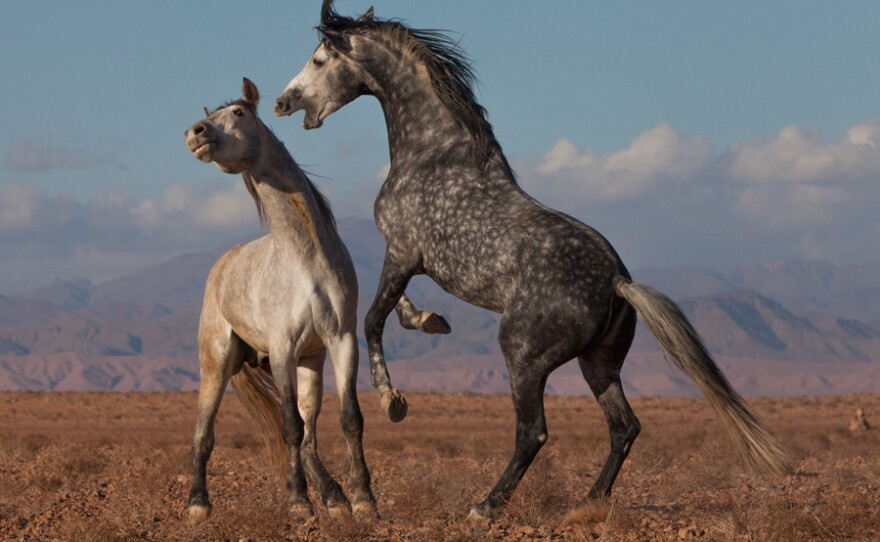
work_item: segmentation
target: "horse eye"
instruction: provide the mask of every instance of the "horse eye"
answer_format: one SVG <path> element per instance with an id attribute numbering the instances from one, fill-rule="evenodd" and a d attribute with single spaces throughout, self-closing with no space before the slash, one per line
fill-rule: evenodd
<path id="1" fill-rule="evenodd" d="M 233 112 L 236 116 L 241 117 L 243 116 L 243 111 L 240 109 L 234 109 Z"/>
<path id="2" fill-rule="evenodd" d="M 315 58 L 314 57 L 313 62 L 315 66 L 320 67 L 324 65 L 326 60 Z"/>

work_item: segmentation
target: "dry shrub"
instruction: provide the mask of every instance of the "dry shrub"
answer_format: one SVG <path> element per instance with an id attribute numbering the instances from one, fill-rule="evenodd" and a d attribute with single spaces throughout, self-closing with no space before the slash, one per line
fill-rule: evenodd
<path id="1" fill-rule="evenodd" d="M 707 416 L 704 403 L 687 400 L 638 400 L 644 430 L 622 469 L 611 498 L 570 510 L 586 493 L 605 461 L 609 442 L 600 412 L 587 408 L 596 423 L 571 415 L 575 399 L 556 399 L 557 416 L 548 415 L 553 437 L 541 452 L 506 510 L 495 523 L 475 523 L 466 519 L 469 508 L 485 496 L 506 466 L 514 445 L 509 396 L 466 396 L 458 402 L 443 398 L 423 402 L 431 422 L 402 426 L 389 424 L 381 412 L 369 413 L 366 448 L 382 519 L 364 524 L 330 518 L 312 490 L 318 520 L 293 525 L 287 511 L 287 497 L 264 478 L 259 439 L 249 440 L 250 418 L 220 426 L 219 434 L 232 435 L 216 447 L 208 470 L 214 515 L 201 525 L 190 526 L 185 513 L 190 479 L 189 439 L 192 409 L 171 410 L 184 402 L 195 404 L 195 396 L 160 395 L 152 399 L 157 409 L 166 408 L 174 429 L 141 429 L 135 416 L 128 418 L 132 431 L 121 436 L 117 428 L 51 432 L 39 429 L 46 435 L 13 436 L 0 441 L 0 539 L 88 541 L 291 541 L 524 542 L 539 540 L 649 542 L 677 540 L 682 529 L 688 540 L 801 542 L 880 540 L 880 459 L 880 429 L 851 434 L 847 428 L 855 403 L 850 399 L 831 410 L 834 401 L 790 399 L 765 402 L 776 406 L 772 430 L 798 457 L 798 474 L 788 477 L 749 476 L 719 426 Z M 336 426 L 335 411 L 329 408 L 323 416 L 333 438 L 321 439 L 332 473 L 347 470 L 347 453 Z M 449 402 L 461 408 L 461 419 L 445 420 L 440 415 Z M 880 396 L 866 396 L 858 403 L 880 413 Z M 111 417 L 112 409 L 95 409 L 94 416 Z M 96 396 L 95 405 L 118 396 Z M 769 412 L 762 401 L 759 412 Z"/>
<path id="2" fill-rule="evenodd" d="M 598 541 L 613 541 L 638 539 L 640 526 L 641 515 L 631 508 L 626 506 L 619 498 L 611 497 L 590 502 L 575 509 L 566 514 L 563 523 L 570 531 L 569 539 L 575 542 Z"/>
<path id="3" fill-rule="evenodd" d="M 397 488 L 392 510 L 395 517 L 406 518 L 416 521 L 420 521 L 439 516 L 448 516 L 452 512 L 449 501 L 450 496 L 448 486 L 444 485 L 444 481 L 429 475 L 414 473 L 401 479 Z"/>
<path id="4" fill-rule="evenodd" d="M 356 521 L 352 517 L 340 518 L 330 518 L 323 514 L 320 519 L 320 532 L 324 540 L 336 542 L 358 542 L 376 539 L 382 539 L 381 536 L 376 536 L 374 523 Z"/>
<path id="5" fill-rule="evenodd" d="M 0 452 L 2 452 L 4 458 L 14 461 L 29 461 L 35 458 L 39 451 L 46 447 L 50 443 L 50 439 L 44 435 L 36 434 L 29 434 L 22 436 L 12 436 L 4 437 L 0 442 Z"/>
<path id="6" fill-rule="evenodd" d="M 558 467 L 555 458 L 551 456 L 537 459 L 531 466 L 520 485 L 511 497 L 508 507 L 508 513 L 516 522 L 535 527 L 545 525 L 550 521 L 556 521 L 572 507 L 576 496 L 573 489 L 568 482 L 570 478 Z"/>
<path id="7" fill-rule="evenodd" d="M 229 437 L 227 444 L 230 448 L 246 450 L 256 450 L 261 449 L 262 444 L 260 440 L 252 434 L 242 433 L 235 433 Z M 218 444 L 224 444 L 222 441 Z"/>
<path id="8" fill-rule="evenodd" d="M 58 471 L 63 479 L 69 483 L 75 485 L 84 481 L 95 477 L 102 472 L 103 472 L 107 464 L 106 460 L 94 451 L 81 448 L 75 448 L 70 450 L 69 455 L 60 461 Z"/>

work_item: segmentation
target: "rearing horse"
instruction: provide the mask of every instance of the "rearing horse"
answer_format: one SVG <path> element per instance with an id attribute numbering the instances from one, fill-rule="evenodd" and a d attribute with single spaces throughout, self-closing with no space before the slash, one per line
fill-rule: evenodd
<path id="1" fill-rule="evenodd" d="M 365 323 L 374 386 L 383 391 L 391 389 L 382 349 L 383 324 L 413 275 L 426 274 L 446 291 L 477 306 L 501 313 L 499 340 L 508 368 L 516 419 L 515 453 L 494 489 L 470 512 L 474 517 L 492 517 L 508 498 L 548 437 L 542 398 L 549 373 L 576 357 L 583 375 L 605 414 L 611 437 L 610 455 L 589 494 L 591 498 L 607 495 L 641 428 L 621 387 L 620 370 L 632 342 L 638 313 L 672 361 L 697 384 L 747 460 L 773 473 L 788 470 L 786 454 L 727 381 L 678 307 L 666 296 L 634 281 L 610 243 L 594 229 L 533 199 L 519 187 L 482 108 L 473 97 L 471 64 L 453 41 L 438 31 L 411 29 L 397 21 L 375 19 L 372 9 L 356 20 L 336 13 L 332 0 L 324 0 L 319 29 L 322 40 L 307 63 L 276 101 L 275 114 L 287 115 L 304 108 L 304 129 L 320 127 L 327 116 L 363 94 L 378 98 L 386 119 L 391 159 L 390 170 L 374 205 L 375 220 L 388 245 L 379 287 Z"/>
<path id="2" fill-rule="evenodd" d="M 338 233 L 328 204 L 282 144 L 257 116 L 259 93 L 254 83 L 244 78 L 242 98 L 218 108 L 186 130 L 186 144 L 195 156 L 205 162 L 213 162 L 226 173 L 242 173 L 246 186 L 256 203 L 261 223 L 268 222 L 269 235 L 231 249 L 216 262 L 208 275 L 198 334 L 200 379 L 197 421 L 193 439 L 194 476 L 188 502 L 189 515 L 194 521 L 208 516 L 211 510 L 206 484 L 206 466 L 214 444 L 214 421 L 225 389 L 230 380 L 245 406 L 259 423 L 269 445 L 271 460 L 286 478 L 292 515 L 309 516 L 314 513 L 306 492 L 306 474 L 332 515 L 348 513 L 352 506 L 318 457 L 315 428 L 322 402 L 324 360 L 329 349 L 341 405 L 340 420 L 349 451 L 354 514 L 373 517 L 376 510 L 362 444 L 363 420 L 356 393 L 358 354 L 356 331 L 357 280 L 350 256 Z M 404 327 L 438 334 L 450 331 L 443 317 L 419 310 L 404 295 L 397 309 Z"/>

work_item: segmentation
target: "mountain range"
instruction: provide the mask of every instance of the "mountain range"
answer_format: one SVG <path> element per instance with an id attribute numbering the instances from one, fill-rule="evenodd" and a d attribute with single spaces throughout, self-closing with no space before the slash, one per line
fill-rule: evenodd
<path id="1" fill-rule="evenodd" d="M 745 395 L 819 394 L 880 391 L 880 263 L 837 265 L 828 262 L 790 260 L 766 265 L 718 270 L 691 268 L 633 270 L 634 279 L 652 285 L 679 302 L 734 385 Z M 205 278 L 212 264 L 231 244 L 209 252 L 184 255 L 124 276 L 95 284 L 85 279 L 61 280 L 25 294 L 0 297 L 0 390 L 190 390 L 198 387 L 196 334 Z M 407 292 L 419 306 L 446 315 L 454 330 L 450 336 L 431 336 L 401 329 L 392 313 L 386 326 L 385 347 L 393 382 L 405 390 L 507 392 L 508 388 L 506 369 L 496 341 L 498 316 L 455 300 L 423 276 L 413 280 Z M 687 379 L 665 362 L 653 339 L 640 324 L 631 354 L 623 370 L 625 389 L 633 395 L 693 395 L 697 392 Z M 382 264 L 384 243 L 371 221 L 350 219 L 340 221 L 339 230 L 352 255 L 360 282 L 359 315 L 361 323 L 375 289 Z M 547 385 L 550 392 L 569 394 L 589 393 L 576 365 L 570 363 L 556 371 Z M 368 387 L 365 347 L 361 339 L 360 386 Z M 332 372 L 326 371 L 328 385 L 332 385 Z"/>

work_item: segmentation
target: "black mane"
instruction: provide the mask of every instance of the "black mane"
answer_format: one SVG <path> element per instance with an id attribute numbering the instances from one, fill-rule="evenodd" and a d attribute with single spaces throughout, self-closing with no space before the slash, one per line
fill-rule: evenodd
<path id="1" fill-rule="evenodd" d="M 410 28 L 398 19 L 363 18 L 355 19 L 341 15 L 333 8 L 333 0 L 324 0 L 321 12 L 321 24 L 317 29 L 346 33 L 357 33 L 378 32 L 410 51 L 426 65 L 435 93 L 474 139 L 474 153 L 481 166 L 485 166 L 497 154 L 513 179 L 513 175 L 496 139 L 485 108 L 477 102 L 473 89 L 479 80 L 474 71 L 472 62 L 460 46 L 459 41 L 452 38 L 443 30 Z"/>

